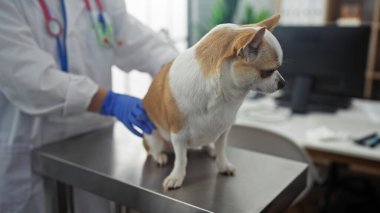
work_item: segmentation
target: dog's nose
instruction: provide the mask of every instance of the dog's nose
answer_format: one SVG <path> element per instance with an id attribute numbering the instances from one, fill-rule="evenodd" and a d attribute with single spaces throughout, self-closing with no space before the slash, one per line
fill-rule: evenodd
<path id="1" fill-rule="evenodd" d="M 285 87 L 285 80 L 283 80 L 281 79 L 278 83 L 278 89 L 281 89 Z"/>

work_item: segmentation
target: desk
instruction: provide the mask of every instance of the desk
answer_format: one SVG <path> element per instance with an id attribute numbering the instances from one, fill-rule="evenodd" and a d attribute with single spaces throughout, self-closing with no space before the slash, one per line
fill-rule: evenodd
<path id="1" fill-rule="evenodd" d="M 146 213 L 164 212 L 168 213 L 207 212 L 229 213 L 258 212 L 283 212 L 306 186 L 307 168 L 306 164 L 257 153 L 234 148 L 228 148 L 227 153 L 231 162 L 236 166 L 237 174 L 233 177 L 227 177 L 218 175 L 214 160 L 205 153 L 200 151 L 193 151 L 188 153 L 187 175 L 182 188 L 172 191 L 163 191 L 162 184 L 163 179 L 169 174 L 173 166 L 173 155 L 169 161 L 169 165 L 162 168 L 157 167 L 156 163 L 148 156 L 142 146 L 141 139 L 127 137 L 128 131 L 118 124 L 115 129 L 106 129 L 97 131 L 61 142 L 48 145 L 35 150 L 32 155 L 34 171 L 45 176 L 63 183 L 86 190 L 121 204 Z M 72 190 L 67 190 L 69 195 Z"/>
<path id="2" fill-rule="evenodd" d="M 274 99 L 267 97 L 262 99 L 254 100 L 247 99 L 243 104 L 238 113 L 236 123 L 242 125 L 260 128 L 280 134 L 291 139 L 300 146 L 305 148 L 316 162 L 324 164 L 328 164 L 333 161 L 336 161 L 350 164 L 352 169 L 373 174 L 380 175 L 380 145 L 373 149 L 357 145 L 350 140 L 330 141 L 332 142 L 311 141 L 307 140 L 306 135 L 307 130 L 316 128 L 321 126 L 325 126 L 335 131 L 343 131 L 349 133 L 353 138 L 365 136 L 370 133 L 380 131 L 380 123 L 372 121 L 365 109 L 369 105 L 375 105 L 380 107 L 380 102 L 367 101 L 355 99 L 350 109 L 345 110 L 343 109 L 333 114 L 312 112 L 305 115 L 292 115 L 284 119 L 277 122 L 268 122 L 260 121 L 249 115 L 253 110 L 266 108 L 266 113 L 273 109 L 273 114 L 281 111 L 284 115 L 289 114 L 290 109 L 284 108 L 279 108 L 275 109 Z"/>

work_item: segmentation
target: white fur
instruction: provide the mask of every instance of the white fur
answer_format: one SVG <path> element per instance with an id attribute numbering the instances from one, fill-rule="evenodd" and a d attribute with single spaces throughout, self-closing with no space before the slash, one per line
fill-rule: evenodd
<path id="1" fill-rule="evenodd" d="M 165 140 L 171 141 L 176 156 L 173 170 L 170 174 L 164 181 L 163 185 L 165 189 L 177 188 L 181 186 L 186 173 L 186 163 L 187 165 L 186 150 L 189 148 L 195 148 L 208 145 L 217 141 L 215 150 L 209 147 L 206 148 L 211 157 L 216 156 L 216 162 L 220 172 L 224 172 L 231 175 L 235 173 L 235 169 L 225 156 L 224 152 L 225 146 L 225 136 L 234 122 L 238 108 L 239 108 L 247 92 L 235 91 L 226 83 L 230 81 L 230 75 L 226 75 L 228 64 L 225 64 L 220 75 L 210 78 L 206 78 L 201 71 L 199 66 L 195 60 L 195 49 L 194 47 L 187 50 L 177 57 L 170 70 L 169 77 L 169 84 L 174 98 L 180 110 L 186 116 L 186 122 L 184 127 L 176 134 L 166 132 L 159 128 L 160 135 L 170 135 L 170 138 L 165 138 Z M 151 147 L 150 153 L 157 162 L 161 165 L 167 163 L 167 157 L 165 158 L 166 162 L 162 160 L 162 149 L 157 150 L 158 145 L 153 143 L 163 144 L 162 139 L 154 135 L 150 137 L 145 137 Z M 224 81 L 226 86 L 221 86 Z"/>
<path id="2" fill-rule="evenodd" d="M 274 47 L 275 50 L 278 56 L 278 57 L 280 64 L 282 64 L 283 56 L 283 52 L 281 47 L 278 41 L 270 31 L 266 30 L 266 34 L 265 32 L 264 36 L 270 45 L 270 46 Z"/>
<path id="3" fill-rule="evenodd" d="M 225 154 L 226 144 L 226 137 L 235 120 L 236 114 L 243 101 L 245 96 L 250 89 L 272 92 L 277 90 L 277 83 L 281 77 L 277 71 L 270 77 L 266 79 L 260 79 L 256 76 L 239 77 L 234 75 L 231 71 L 233 61 L 226 60 L 223 64 L 220 72 L 214 76 L 205 76 L 195 58 L 196 45 L 185 51 L 176 58 L 169 72 L 169 83 L 172 94 L 178 106 L 180 111 L 185 117 L 185 122 L 183 127 L 177 134 L 166 132 L 160 128 L 151 136 L 144 136 L 151 148 L 150 153 L 159 164 L 166 164 L 167 158 L 162 156 L 164 140 L 171 141 L 176 156 L 173 170 L 170 174 L 164 181 L 163 185 L 165 189 L 177 188 L 181 186 L 186 173 L 186 166 L 187 162 L 186 151 L 189 148 L 194 148 L 215 143 L 215 151 L 208 152 L 216 154 L 216 163 L 220 172 L 232 175 L 235 173 L 235 168 L 228 160 Z M 264 34 L 272 46 L 278 51 L 278 56 L 282 62 L 282 50 L 274 36 L 269 31 Z M 221 27 L 236 27 L 233 25 L 224 25 Z M 247 87 L 241 88 L 240 85 L 246 83 Z M 242 82 L 246 78 L 250 82 Z M 157 143 L 161 145 L 153 145 Z"/>

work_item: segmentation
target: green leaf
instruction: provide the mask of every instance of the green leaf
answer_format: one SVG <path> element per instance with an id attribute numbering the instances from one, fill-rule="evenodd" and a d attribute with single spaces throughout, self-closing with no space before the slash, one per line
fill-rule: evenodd
<path id="1" fill-rule="evenodd" d="M 199 23 L 197 27 L 198 31 L 198 35 L 201 37 L 205 34 L 215 26 L 219 24 L 226 23 L 232 23 L 237 9 L 240 1 L 238 0 L 217 0 L 211 9 L 211 16 L 210 20 L 204 23 Z M 249 3 L 244 7 L 243 16 L 241 20 L 236 23 L 243 24 L 249 24 L 256 23 L 269 17 L 271 13 L 267 10 L 263 10 L 256 14 L 254 9 Z"/>
<path id="2" fill-rule="evenodd" d="M 261 10 L 256 19 L 256 22 L 259 22 L 266 19 L 270 17 L 270 12 L 267 10 Z"/>
<path id="3" fill-rule="evenodd" d="M 250 24 L 255 22 L 255 13 L 253 9 L 250 5 L 247 5 L 244 9 L 244 15 L 246 15 L 242 18 L 244 19 L 239 23 L 242 24 Z"/>

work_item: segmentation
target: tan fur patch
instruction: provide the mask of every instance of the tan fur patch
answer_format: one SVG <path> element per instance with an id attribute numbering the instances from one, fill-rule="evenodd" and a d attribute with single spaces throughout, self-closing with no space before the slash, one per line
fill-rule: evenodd
<path id="1" fill-rule="evenodd" d="M 265 51 L 265 57 L 260 58 L 260 60 L 256 60 L 255 63 L 256 66 L 260 68 L 260 70 L 268 70 L 276 68 L 280 65 L 279 62 L 277 53 L 275 49 L 267 42 L 266 38 L 263 38 L 262 43 L 260 48 Z"/>
<path id="2" fill-rule="evenodd" d="M 228 59 L 229 57 L 236 56 L 248 43 L 255 36 L 256 30 L 252 28 L 239 28 L 238 30 L 234 29 L 226 28 L 222 28 L 220 29 L 216 29 L 209 34 L 200 42 L 196 49 L 196 58 L 200 65 L 202 71 L 206 77 L 214 75 L 218 73 L 224 60 Z"/>
<path id="3" fill-rule="evenodd" d="M 260 26 L 264 27 L 270 31 L 273 31 L 274 27 L 275 28 L 279 21 L 280 17 L 280 16 L 281 15 L 277 14 L 271 17 L 260 22 L 255 24 L 251 24 L 243 25 L 244 26 Z"/>
<path id="4" fill-rule="evenodd" d="M 242 79 L 246 78 L 246 76 L 249 76 L 256 75 L 263 79 L 268 77 L 271 75 L 266 73 L 269 71 L 276 70 L 279 66 L 280 64 L 278 60 L 278 56 L 274 48 L 267 42 L 266 38 L 263 38 L 260 47 L 260 49 L 266 54 L 261 56 L 256 60 L 248 61 L 243 57 L 238 57 L 233 64 L 233 69 L 237 76 L 238 76 Z"/>
<path id="5" fill-rule="evenodd" d="M 164 66 L 154 79 L 149 89 L 147 94 L 143 100 L 143 105 L 149 117 L 153 122 L 154 124 L 159 126 L 168 132 L 176 133 L 182 129 L 184 116 L 180 111 L 172 94 L 169 84 L 169 71 L 172 63 L 164 65 Z"/>
<path id="6" fill-rule="evenodd" d="M 244 26 L 239 26 L 235 29 L 226 27 L 220 29 L 216 29 L 213 31 L 199 43 L 196 49 L 196 58 L 200 65 L 202 71 L 206 77 L 213 76 L 219 72 L 223 61 L 232 57 L 238 56 L 244 47 L 246 47 L 252 40 L 255 36 L 258 28 L 258 26 L 250 25 L 246 25 Z M 274 51 L 272 47 L 270 52 Z"/>
<path id="7" fill-rule="evenodd" d="M 268 44 L 267 40 L 263 37 L 262 42 L 260 48 L 265 50 L 265 57 L 263 57 L 258 60 L 252 61 L 253 62 L 248 62 L 241 57 L 242 58 L 237 59 L 234 65 L 235 70 L 247 71 L 247 72 L 252 70 L 252 66 L 253 67 L 258 71 L 269 70 L 277 68 L 279 65 L 278 59 L 277 61 L 278 56 L 275 50 L 272 46 Z"/>
<path id="8" fill-rule="evenodd" d="M 237 60 L 234 64 L 233 62 L 233 72 L 234 70 L 236 77 L 237 75 L 239 79 L 246 79 L 241 81 L 243 81 L 251 79 L 249 76 L 258 75 L 260 74 L 259 68 L 251 64 L 247 64 L 244 59 L 239 59 L 241 60 Z"/>
<path id="9" fill-rule="evenodd" d="M 234 70 L 238 70 L 240 72 L 252 72 L 252 69 L 253 65 L 248 64 L 243 60 L 239 59 L 241 60 L 238 60 L 233 64 Z"/>
<path id="10" fill-rule="evenodd" d="M 146 151 L 149 152 L 150 148 L 150 147 L 146 140 L 144 138 L 143 140 L 143 145 Z"/>
<path id="11" fill-rule="evenodd" d="M 276 26 L 280 18 L 280 15 L 275 15 L 259 23 L 255 24 L 244 25 L 240 26 L 235 29 L 227 27 L 222 27 L 219 29 L 215 29 L 212 31 L 202 40 L 200 42 L 196 48 L 195 54 L 196 59 L 199 63 L 202 71 L 206 77 L 215 75 L 219 71 L 224 60 L 230 57 L 235 56 L 253 39 L 257 31 L 257 27 L 264 27 L 271 31 Z"/>

